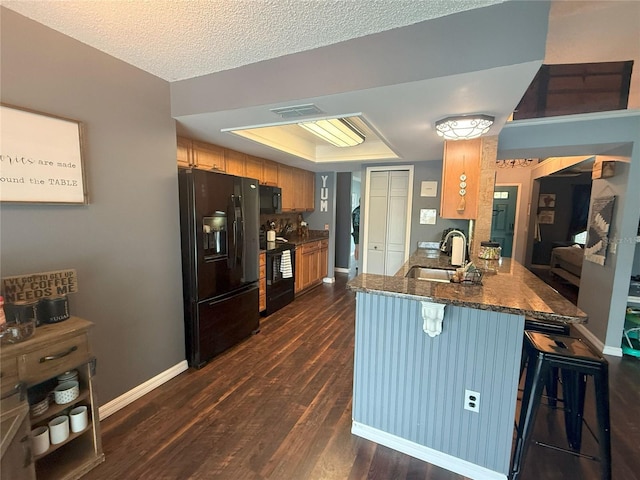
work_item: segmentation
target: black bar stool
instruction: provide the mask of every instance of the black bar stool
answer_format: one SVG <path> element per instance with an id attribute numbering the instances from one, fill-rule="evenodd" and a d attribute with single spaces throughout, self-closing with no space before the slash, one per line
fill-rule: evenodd
<path id="1" fill-rule="evenodd" d="M 515 480 L 519 478 L 540 403 L 542 391 L 551 368 L 558 368 L 563 374 L 563 396 L 565 400 L 565 426 L 570 447 L 574 452 L 556 447 L 556 449 L 579 454 L 581 445 L 582 419 L 586 382 L 586 377 L 591 376 L 594 380 L 598 439 L 602 479 L 611 480 L 611 455 L 608 374 L 608 363 L 604 358 L 579 339 L 567 336 L 525 331 L 525 346 L 528 358 L 527 372 L 518 425 L 510 478 Z"/>
<path id="2" fill-rule="evenodd" d="M 525 318 L 525 330 L 529 330 L 543 333 L 564 335 L 569 337 L 570 333 L 570 326 L 564 323 L 545 321 L 529 318 Z M 545 389 L 547 393 L 547 399 L 549 406 L 556 407 L 558 399 L 558 387 L 559 377 L 557 368 L 551 368 L 545 385 Z M 520 372 L 521 378 L 526 364 L 526 349 L 523 345 Z"/>

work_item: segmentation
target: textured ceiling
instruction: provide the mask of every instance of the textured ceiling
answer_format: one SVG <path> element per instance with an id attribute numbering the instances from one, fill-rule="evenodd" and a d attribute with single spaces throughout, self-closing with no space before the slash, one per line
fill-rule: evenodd
<path id="1" fill-rule="evenodd" d="M 579 63 L 635 60 L 628 108 L 640 109 L 640 0 L 621 1 L 599 0 L 95 0 L 0 0 L 1 5 L 170 82 L 171 110 L 179 134 L 314 171 L 352 171 L 370 160 L 337 162 L 315 163 L 228 133 L 225 129 L 268 124 L 279 120 L 269 109 L 314 102 L 329 117 L 359 112 L 403 163 L 442 158 L 442 140 L 434 131 L 434 123 L 445 116 L 484 112 L 497 118 L 488 135 L 498 135 L 542 64 Z"/>
<path id="2" fill-rule="evenodd" d="M 498 0 L 191 0 L 67 0 L 63 1 L 41 0 L 1 0 L 4 6 L 166 80 L 172 81 L 196 77 L 323 46 L 459 12 L 502 2 Z"/>

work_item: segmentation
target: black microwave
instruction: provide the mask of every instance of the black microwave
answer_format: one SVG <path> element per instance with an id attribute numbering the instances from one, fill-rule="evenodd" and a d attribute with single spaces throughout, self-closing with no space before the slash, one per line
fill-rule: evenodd
<path id="1" fill-rule="evenodd" d="M 280 214 L 282 209 L 281 189 L 278 187 L 259 185 L 260 201 L 260 214 Z"/>

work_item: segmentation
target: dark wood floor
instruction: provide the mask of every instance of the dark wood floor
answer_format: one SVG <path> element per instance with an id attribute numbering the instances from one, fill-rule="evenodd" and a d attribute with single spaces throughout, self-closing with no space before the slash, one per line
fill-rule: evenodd
<path id="1" fill-rule="evenodd" d="M 576 305 L 578 301 L 579 287 L 550 272 L 549 268 L 530 267 L 530 270 L 537 276 L 558 291 L 563 296 Z"/>
<path id="2" fill-rule="evenodd" d="M 260 333 L 216 358 L 202 369 L 185 372 L 103 421 L 102 430 L 106 462 L 87 474 L 84 479 L 187 479 L 358 480 L 362 479 L 435 480 L 465 480 L 458 475 L 354 436 L 350 433 L 355 295 L 345 289 L 345 276 L 339 276 L 335 285 L 323 284 L 263 321 Z M 640 478 L 640 364 L 638 360 L 625 357 L 611 361 L 611 403 L 614 480 L 632 480 Z M 598 480 L 598 466 L 593 462 L 533 446 L 527 459 L 522 480 Z M 563 438 L 557 411 L 542 409 L 538 417 L 536 435 Z"/>

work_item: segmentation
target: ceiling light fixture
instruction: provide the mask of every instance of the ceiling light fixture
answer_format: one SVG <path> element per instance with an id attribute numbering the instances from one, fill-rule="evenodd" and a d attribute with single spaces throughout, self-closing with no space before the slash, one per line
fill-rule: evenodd
<path id="1" fill-rule="evenodd" d="M 299 126 L 337 147 L 350 147 L 358 145 L 364 142 L 365 136 L 359 130 L 346 120 L 342 118 L 332 118 L 313 121 L 302 122 L 298 123 Z"/>
<path id="2" fill-rule="evenodd" d="M 486 133 L 494 122 L 494 117 L 488 115 L 481 114 L 477 115 L 457 116 L 448 117 L 435 123 L 437 134 L 447 140 L 467 140 L 476 138 Z"/>
<path id="3" fill-rule="evenodd" d="M 497 167 L 501 168 L 512 167 L 510 168 L 517 167 L 528 167 L 536 160 L 532 158 L 526 159 L 502 159 L 496 160 Z"/>

